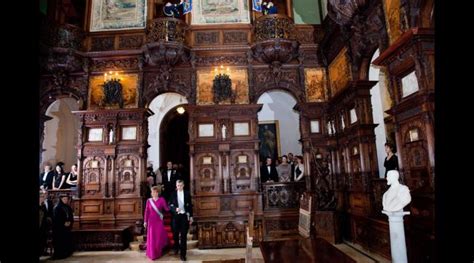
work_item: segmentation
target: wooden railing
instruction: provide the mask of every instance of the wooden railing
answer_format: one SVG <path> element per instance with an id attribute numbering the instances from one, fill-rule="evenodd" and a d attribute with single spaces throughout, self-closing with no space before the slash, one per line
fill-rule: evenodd
<path id="1" fill-rule="evenodd" d="M 294 24 L 292 20 L 285 15 L 277 14 L 267 15 L 259 17 L 255 22 L 254 31 L 254 42 L 263 41 L 273 39 L 281 39 L 296 40 L 296 34 Z"/>
<path id="2" fill-rule="evenodd" d="M 305 182 L 290 182 L 280 183 L 262 183 L 263 188 L 264 210 L 287 209 L 298 209 L 301 195 L 306 189 Z"/>
<path id="3" fill-rule="evenodd" d="M 185 35 L 186 23 L 179 19 L 165 17 L 167 18 L 158 18 L 153 20 L 149 22 L 149 26 L 147 27 L 146 36 L 146 43 L 157 42 L 178 42 L 183 43 Z"/>

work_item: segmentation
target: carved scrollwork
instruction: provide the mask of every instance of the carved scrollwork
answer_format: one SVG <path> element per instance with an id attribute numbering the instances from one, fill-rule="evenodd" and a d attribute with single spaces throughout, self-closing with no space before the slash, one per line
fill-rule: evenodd
<path id="1" fill-rule="evenodd" d="M 146 37 L 146 43 L 159 42 L 177 42 L 184 43 L 184 37 L 185 29 L 187 25 L 184 21 L 176 18 L 166 17 L 159 18 L 152 20 L 149 24 L 147 28 Z"/>
<path id="2" fill-rule="evenodd" d="M 136 186 L 138 178 L 139 164 L 139 160 L 140 158 L 134 155 L 122 155 L 117 158 L 116 177 L 118 181 L 118 195 L 135 193 L 136 189 Z"/>
<path id="3" fill-rule="evenodd" d="M 344 25 L 349 23 L 357 12 L 363 7 L 365 6 L 368 1 L 366 0 L 348 0 L 344 1 L 336 0 L 329 0 L 327 8 L 328 8 L 328 16 L 339 25 Z"/>
<path id="4" fill-rule="evenodd" d="M 85 159 L 83 163 L 83 170 L 82 183 L 83 187 L 81 188 L 82 192 L 82 196 L 95 195 L 101 193 L 102 189 L 102 182 L 105 172 L 105 157 L 94 156 L 90 156 Z"/>

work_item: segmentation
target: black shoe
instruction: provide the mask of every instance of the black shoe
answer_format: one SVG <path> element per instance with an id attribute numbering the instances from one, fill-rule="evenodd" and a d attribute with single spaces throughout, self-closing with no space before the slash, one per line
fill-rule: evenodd
<path id="1" fill-rule="evenodd" d="M 186 256 L 182 256 L 184 255 L 180 256 L 180 259 L 183 261 L 187 261 L 187 260 Z"/>

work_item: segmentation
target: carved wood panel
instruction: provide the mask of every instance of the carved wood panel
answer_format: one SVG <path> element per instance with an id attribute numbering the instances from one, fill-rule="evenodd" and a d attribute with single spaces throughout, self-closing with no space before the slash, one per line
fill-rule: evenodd
<path id="1" fill-rule="evenodd" d="M 212 153 L 205 153 L 197 154 L 195 158 L 195 177 L 196 187 L 195 191 L 199 194 L 214 193 L 220 193 L 221 177 L 222 179 L 221 173 L 219 170 L 219 154 L 215 152 Z"/>
<path id="2" fill-rule="evenodd" d="M 82 171 L 83 169 L 82 184 L 83 186 L 81 195 L 87 197 L 87 196 L 92 197 L 101 197 L 105 195 L 104 189 L 105 177 L 105 157 L 93 156 L 91 157 L 87 157 L 84 161 Z"/>
<path id="3" fill-rule="evenodd" d="M 140 165 L 139 157 L 135 155 L 129 154 L 131 155 L 126 154 L 117 156 L 116 167 L 116 173 L 115 178 L 117 178 L 117 196 L 128 195 L 135 194 L 135 196 L 139 196 L 139 188 L 140 178 L 139 173 L 140 169 L 139 165 Z"/>
<path id="4" fill-rule="evenodd" d="M 231 173 L 231 188 L 233 193 L 240 192 L 255 191 L 257 190 L 256 183 L 256 177 L 255 164 L 254 159 L 255 151 L 240 151 L 236 152 L 233 152 L 230 157 L 231 161 L 230 167 Z"/>

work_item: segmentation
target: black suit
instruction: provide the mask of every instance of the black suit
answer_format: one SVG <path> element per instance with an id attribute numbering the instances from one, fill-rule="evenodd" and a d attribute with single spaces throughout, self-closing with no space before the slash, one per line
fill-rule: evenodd
<path id="1" fill-rule="evenodd" d="M 48 199 L 47 202 L 47 207 L 44 202 L 40 205 L 39 210 L 40 208 L 40 249 L 39 253 L 40 257 L 45 251 L 47 245 L 48 233 L 50 231 L 52 222 L 53 212 L 53 205 L 52 201 Z"/>
<path id="2" fill-rule="evenodd" d="M 55 173 L 52 171 L 48 172 L 48 173 L 46 177 L 46 180 L 43 180 L 44 174 L 45 174 L 44 172 L 40 174 L 39 181 L 39 185 L 42 186 L 42 184 L 45 188 L 50 189 L 52 189 L 52 185 L 53 179 Z"/>
<path id="3" fill-rule="evenodd" d="M 263 165 L 260 169 L 261 182 L 264 183 L 268 181 L 269 180 L 273 180 L 274 182 L 278 182 L 278 173 L 274 165 L 270 165 L 270 174 L 268 171 L 267 165 Z"/>
<path id="4" fill-rule="evenodd" d="M 54 207 L 53 230 L 53 238 L 54 254 L 53 258 L 58 259 L 69 257 L 73 253 L 74 247 L 72 232 L 71 232 L 74 219 L 73 212 L 72 208 L 68 205 L 59 200 L 58 204 Z M 65 222 L 69 222 L 69 226 L 65 226 Z"/>
<path id="5" fill-rule="evenodd" d="M 178 200 L 178 194 L 176 190 L 171 196 L 170 207 L 170 211 L 173 216 L 173 225 L 174 249 L 176 252 L 179 248 L 181 257 L 185 257 L 187 248 L 187 235 L 189 228 L 189 218 L 193 216 L 192 207 L 192 202 L 190 194 L 188 191 L 184 191 L 184 210 L 185 214 L 178 214 L 175 209 L 179 207 Z"/>
<path id="6" fill-rule="evenodd" d="M 162 183 L 164 187 L 163 197 L 168 201 L 169 203 L 171 194 L 176 190 L 176 181 L 181 178 L 179 174 L 175 169 L 171 169 L 170 181 L 169 179 L 168 181 L 168 169 L 164 169 L 161 171 L 162 177 Z"/>

